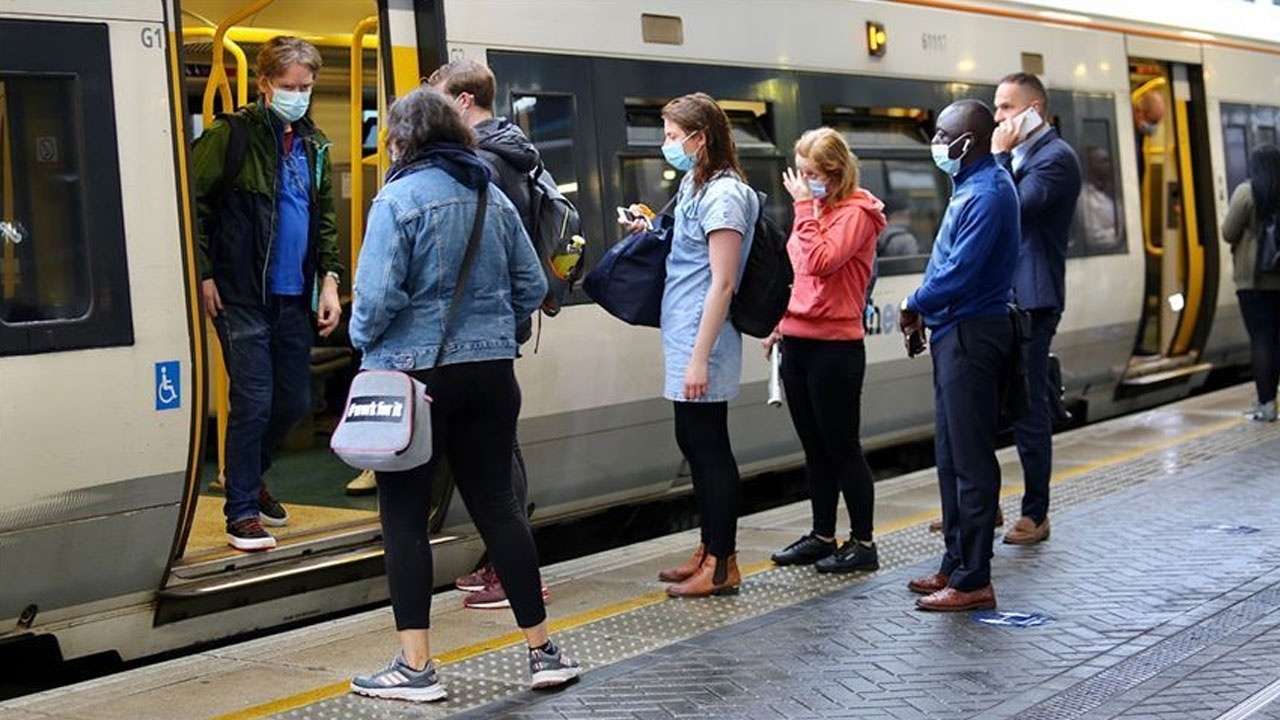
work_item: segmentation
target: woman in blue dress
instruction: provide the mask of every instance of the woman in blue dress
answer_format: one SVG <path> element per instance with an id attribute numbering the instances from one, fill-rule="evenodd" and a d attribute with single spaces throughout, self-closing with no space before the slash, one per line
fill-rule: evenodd
<path id="1" fill-rule="evenodd" d="M 661 312 L 661 332 L 665 363 L 664 397 L 673 401 L 676 441 L 689 465 L 701 524 L 701 539 L 691 559 L 681 566 L 660 573 L 660 579 L 672 583 L 667 593 L 678 598 L 737 593 L 741 580 L 736 559 L 736 530 L 741 491 L 737 463 L 730 444 L 727 419 L 729 401 L 738 395 L 742 360 L 742 336 L 728 319 L 729 308 L 751 241 L 759 200 L 744 180 L 727 116 L 709 95 L 697 93 L 674 99 L 664 107 L 664 157 L 673 167 L 685 173 L 679 188 Z"/>

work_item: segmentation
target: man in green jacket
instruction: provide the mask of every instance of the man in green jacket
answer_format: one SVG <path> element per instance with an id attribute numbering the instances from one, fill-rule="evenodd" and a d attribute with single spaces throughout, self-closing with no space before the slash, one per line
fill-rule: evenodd
<path id="1" fill-rule="evenodd" d="M 275 547 L 276 541 L 262 526 L 285 526 L 288 512 L 270 494 L 261 480 L 275 446 L 310 409 L 310 353 L 313 337 L 312 301 L 315 297 L 315 323 L 321 337 L 335 330 L 342 314 L 337 289 L 343 270 L 339 262 L 327 140 L 306 115 L 321 58 L 315 47 L 295 37 L 275 37 L 263 46 L 257 58 L 259 101 L 213 123 L 194 149 L 194 173 L 199 230 L 198 245 L 204 309 L 215 324 L 229 377 L 230 411 L 227 423 L 224 514 L 229 545 L 249 552 Z"/>

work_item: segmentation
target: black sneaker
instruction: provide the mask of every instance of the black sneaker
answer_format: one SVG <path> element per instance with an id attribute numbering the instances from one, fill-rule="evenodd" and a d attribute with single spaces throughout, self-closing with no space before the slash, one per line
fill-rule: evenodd
<path id="1" fill-rule="evenodd" d="M 230 545 L 238 550 L 249 551 L 265 550 L 276 547 L 276 540 L 264 529 L 258 518 L 251 517 L 233 522 L 229 520 L 226 525 L 226 534 Z"/>
<path id="2" fill-rule="evenodd" d="M 274 499 L 264 484 L 260 488 L 259 496 L 257 500 L 257 507 L 259 511 L 259 519 L 262 524 L 271 527 L 281 527 L 287 524 L 289 515 L 284 506 Z"/>
<path id="3" fill-rule="evenodd" d="M 818 561 L 815 566 L 818 572 L 825 573 L 838 573 L 871 572 L 879 569 L 877 549 L 875 545 L 865 546 L 855 539 L 851 538 L 831 555 Z"/>
<path id="4" fill-rule="evenodd" d="M 778 565 L 809 565 L 829 556 L 836 552 L 837 547 L 834 540 L 830 541 L 823 540 L 811 534 L 807 534 L 780 551 L 771 556 L 772 561 Z"/>

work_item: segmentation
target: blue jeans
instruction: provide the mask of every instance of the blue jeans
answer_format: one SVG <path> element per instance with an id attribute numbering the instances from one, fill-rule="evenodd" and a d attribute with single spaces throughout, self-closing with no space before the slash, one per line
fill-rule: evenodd
<path id="1" fill-rule="evenodd" d="M 271 296 L 266 306 L 227 304 L 214 321 L 229 378 L 230 409 L 227 423 L 224 514 L 230 522 L 258 516 L 257 501 L 262 483 L 262 475 L 270 466 L 272 452 L 289 431 L 311 409 L 310 358 L 313 336 L 309 306 L 303 297 Z"/>

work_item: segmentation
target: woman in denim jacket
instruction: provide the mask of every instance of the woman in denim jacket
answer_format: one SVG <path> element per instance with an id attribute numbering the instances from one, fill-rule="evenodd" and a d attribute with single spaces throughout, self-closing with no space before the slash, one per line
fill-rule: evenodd
<path id="1" fill-rule="evenodd" d="M 389 111 L 387 140 L 393 163 L 386 183 L 372 204 L 354 285 L 355 295 L 350 331 L 354 346 L 363 351 L 363 369 L 401 369 L 424 383 L 432 399 L 434 457 L 429 463 L 407 471 L 376 474 L 389 587 L 401 651 L 385 670 L 354 678 L 350 689 L 362 695 L 418 701 L 440 700 L 446 695 L 430 662 L 429 634 L 433 571 L 428 526 L 432 482 L 441 455 L 449 460 L 458 490 L 507 589 L 513 613 L 528 642 L 533 688 L 551 687 L 574 679 L 579 666 L 549 640 L 536 552 L 527 518 L 515 499 L 510 480 L 510 457 L 521 395 L 513 371 L 516 325 L 538 307 L 546 292 L 545 277 L 515 208 L 490 182 L 489 169 L 473 154 L 474 137 L 445 97 L 424 86 L 401 98 Z M 488 187 L 483 229 L 469 274 L 452 317 L 449 309 L 475 216 L 480 189 Z"/>
<path id="2" fill-rule="evenodd" d="M 697 93 L 676 98 L 664 107 L 664 158 L 679 171 L 686 171 L 679 188 L 661 312 L 661 330 L 665 363 L 664 397 L 673 401 L 676 441 L 689 464 L 701 523 L 701 540 L 689 562 L 660 574 L 660 580 L 674 583 L 666 591 L 677 598 L 737 593 L 741 580 L 736 558 L 736 525 L 741 493 L 738 467 L 731 448 L 727 422 L 728 402 L 738 395 L 742 360 L 742 334 L 727 320 L 730 303 L 750 247 L 758 205 L 756 193 L 744 182 L 727 116 L 709 95 Z"/>

